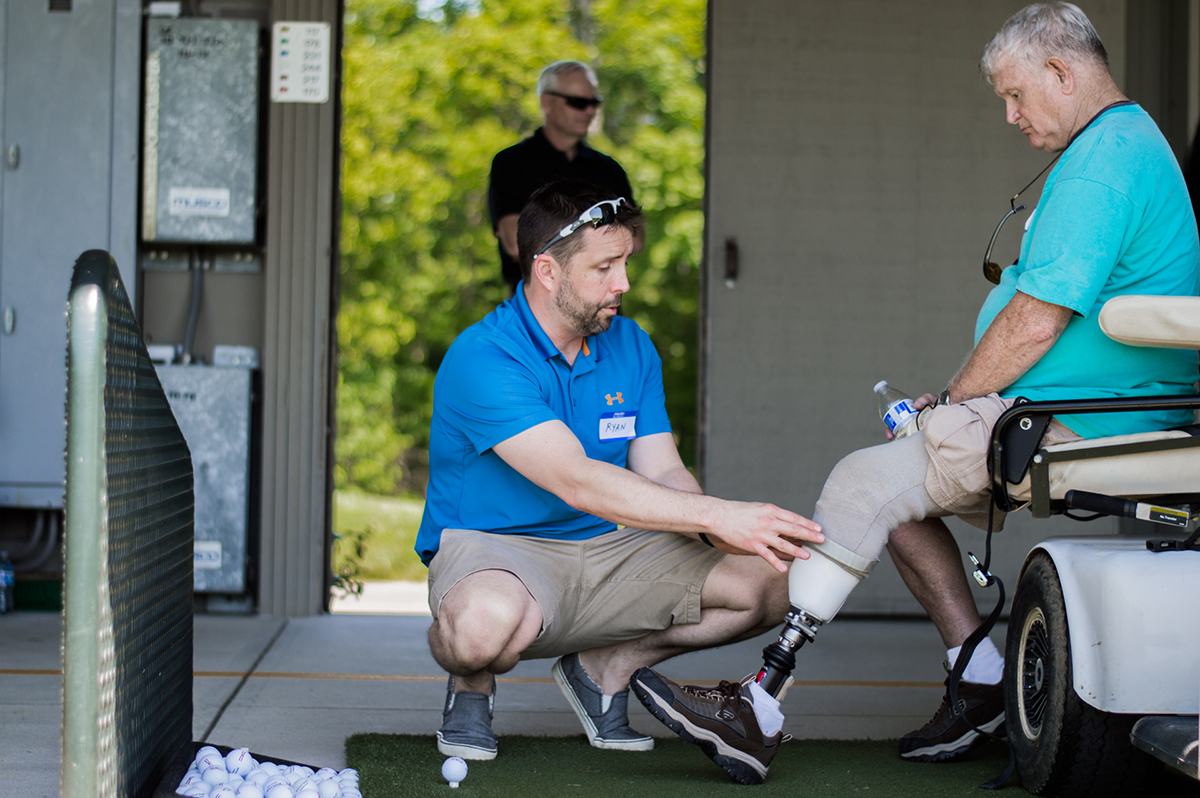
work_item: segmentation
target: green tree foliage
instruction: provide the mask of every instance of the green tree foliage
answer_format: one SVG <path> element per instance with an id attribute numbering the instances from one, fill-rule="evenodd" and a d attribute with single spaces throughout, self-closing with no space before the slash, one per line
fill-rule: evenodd
<path id="1" fill-rule="evenodd" d="M 532 133 L 542 119 L 533 86 L 542 67 L 557 59 L 579 59 L 595 65 L 605 99 L 602 131 L 590 142 L 622 163 L 648 216 L 647 249 L 631 261 L 632 290 L 623 308 L 651 334 L 663 359 L 669 411 L 686 460 L 691 460 L 695 444 L 698 277 L 702 238 L 703 74 L 705 7 L 702 0 L 643 0 L 634 4 L 593 0 L 348 0 L 344 43 L 343 224 L 341 239 L 340 378 L 338 402 L 337 484 L 385 494 L 423 491 L 433 382 L 437 367 L 455 336 L 506 298 L 487 210 L 486 191 L 493 154 Z"/>

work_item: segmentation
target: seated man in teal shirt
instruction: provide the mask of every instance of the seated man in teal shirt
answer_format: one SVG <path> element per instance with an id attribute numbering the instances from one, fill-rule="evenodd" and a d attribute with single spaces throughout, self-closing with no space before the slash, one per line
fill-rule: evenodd
<path id="1" fill-rule="evenodd" d="M 918 408 L 934 405 L 917 434 L 853 453 L 837 465 L 824 486 L 813 517 L 826 532 L 827 542 L 810 547 L 815 557 L 792 565 L 827 608 L 813 622 L 826 623 L 887 547 L 901 575 L 941 632 L 952 667 L 965 640 L 981 624 L 954 540 L 941 518 L 953 514 L 985 530 L 992 498 L 986 457 L 993 425 L 1018 397 L 1044 400 L 1193 394 L 1197 373 L 1196 352 L 1131 347 L 1108 339 L 1099 328 L 1097 314 L 1107 300 L 1124 294 L 1194 296 L 1200 288 L 1197 226 L 1181 171 L 1168 145 L 1150 117 L 1121 93 L 1109 74 L 1105 49 L 1084 13 L 1069 3 L 1031 5 L 1011 18 L 985 49 L 980 69 L 1005 104 L 1007 122 L 1018 126 L 1033 148 L 1059 155 L 1027 224 L 1017 264 L 1003 271 L 978 315 L 973 352 L 938 398 L 929 393 L 915 403 Z M 633 689 L 652 711 L 741 781 L 761 782 L 773 752 L 762 744 L 769 730 L 759 728 L 757 713 L 772 703 L 750 697 L 746 685 L 728 683 L 719 692 L 678 686 L 648 670 L 635 673 Z M 929 724 L 901 738 L 900 756 L 914 761 L 944 761 L 959 756 L 984 738 L 969 725 L 992 733 L 1003 723 L 1002 656 L 986 637 L 970 657 L 956 692 L 966 712 L 954 714 L 948 696 Z M 1044 444 L 1163 429 L 1192 423 L 1191 412 L 1062 415 L 1047 430 Z M 816 562 L 830 563 L 830 579 L 807 577 Z M 798 600 L 795 579 L 790 604 L 807 612 Z"/>
<path id="2" fill-rule="evenodd" d="M 634 205 L 581 181 L 559 181 L 536 191 L 517 220 L 522 279 L 514 297 L 457 337 L 437 372 L 430 440 L 430 480 L 416 550 L 430 569 L 431 652 L 450 675 L 438 746 L 441 753 L 479 760 L 496 757 L 497 743 L 491 727 L 496 674 L 511 670 L 520 659 L 557 658 L 551 672 L 595 747 L 632 751 L 649 750 L 654 740 L 629 728 L 626 707 L 632 671 L 687 651 L 720 645 L 759 634 L 773 626 L 787 609 L 786 560 L 808 556 L 796 543 L 823 539 L 813 522 L 773 505 L 726 501 L 706 496 L 679 457 L 667 418 L 659 357 L 645 332 L 616 310 L 629 287 L 627 264 L 642 217 Z"/>

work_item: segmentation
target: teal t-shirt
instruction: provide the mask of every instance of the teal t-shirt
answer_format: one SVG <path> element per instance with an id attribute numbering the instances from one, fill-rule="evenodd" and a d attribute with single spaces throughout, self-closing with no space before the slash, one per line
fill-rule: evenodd
<path id="1" fill-rule="evenodd" d="M 989 293 L 976 322 L 975 344 L 1017 291 L 1046 302 L 1070 308 L 1075 314 L 1047 354 L 1001 394 L 1033 401 L 1194 394 L 1198 363 L 1195 351 L 1128 346 L 1109 339 L 1099 328 L 1098 313 L 1106 301 L 1120 295 L 1196 296 L 1200 288 L 1200 248 L 1195 217 L 1181 171 L 1167 143 L 1148 114 L 1133 104 L 1109 108 L 1071 143 L 1047 179 L 1039 203 L 1030 216 L 1017 264 L 1005 270 L 1000 284 Z M 1082 437 L 1091 438 L 1169 428 L 1193 422 L 1190 410 L 1152 413 L 1086 414 L 1059 417 L 1060 421 Z"/>

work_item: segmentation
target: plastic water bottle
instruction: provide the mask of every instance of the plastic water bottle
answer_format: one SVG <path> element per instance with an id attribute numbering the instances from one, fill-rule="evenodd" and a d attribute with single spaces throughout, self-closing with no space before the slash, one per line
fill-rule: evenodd
<path id="1" fill-rule="evenodd" d="M 6 551 L 0 551 L 0 614 L 11 612 L 13 608 L 13 601 L 15 576 L 13 566 Z"/>
<path id="2" fill-rule="evenodd" d="M 896 439 L 902 438 L 918 430 L 917 420 L 919 412 L 914 406 L 913 399 L 902 392 L 889 386 L 888 381 L 880 381 L 874 387 L 874 391 L 879 397 L 879 410 L 880 416 L 889 430 Z"/>

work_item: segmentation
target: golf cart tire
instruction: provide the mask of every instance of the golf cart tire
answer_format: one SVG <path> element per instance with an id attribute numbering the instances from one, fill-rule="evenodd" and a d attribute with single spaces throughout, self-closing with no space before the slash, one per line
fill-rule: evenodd
<path id="1" fill-rule="evenodd" d="M 1035 795 L 1065 798 L 1114 798 L 1139 795 L 1155 768 L 1154 760 L 1131 745 L 1130 733 L 1137 716 L 1101 712 L 1080 699 L 1074 688 L 1068 623 L 1060 580 L 1052 558 L 1040 550 L 1031 557 L 1014 596 L 1007 637 L 1004 680 L 1007 728 L 1023 787 Z"/>

